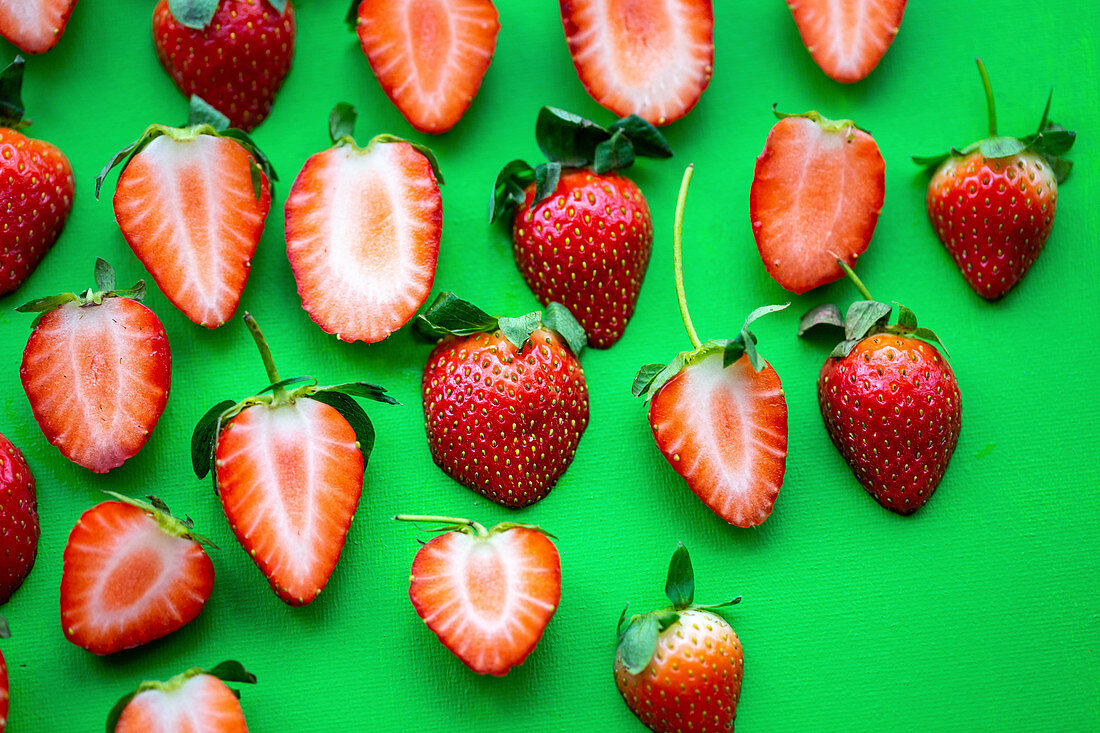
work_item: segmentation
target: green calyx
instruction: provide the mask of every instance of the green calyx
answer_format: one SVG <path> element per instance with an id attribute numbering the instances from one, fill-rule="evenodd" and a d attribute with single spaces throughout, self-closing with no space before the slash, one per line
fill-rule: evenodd
<path id="1" fill-rule="evenodd" d="M 597 174 L 629 168 L 637 157 L 668 158 L 673 154 L 667 141 L 657 128 L 637 115 L 632 114 L 604 127 L 594 122 L 557 108 L 546 106 L 540 110 L 536 124 L 536 140 L 547 161 L 534 167 L 522 160 L 513 160 L 504 166 L 495 180 L 489 208 L 491 224 L 525 202 L 525 190 L 531 183 L 535 183 L 534 205 L 549 197 L 556 189 L 563 168 L 589 167 Z"/>
<path id="2" fill-rule="evenodd" d="M 692 564 L 687 550 L 681 541 L 673 553 L 666 578 L 665 593 L 670 603 L 670 607 L 647 613 L 627 616 L 628 604 L 621 614 L 617 628 L 619 640 L 617 654 L 625 669 L 634 676 L 643 671 L 652 659 L 657 647 L 660 633 L 678 621 L 683 610 L 703 610 L 714 611 L 740 603 L 740 596 L 720 604 L 702 605 L 694 603 L 694 577 Z"/>
<path id="3" fill-rule="evenodd" d="M 846 119 L 838 120 L 833 120 L 822 115 L 814 110 L 798 114 L 784 113 L 777 110 L 777 103 L 772 106 L 773 113 L 777 119 L 796 118 L 803 118 L 811 120 L 825 131 L 833 133 L 844 133 L 852 136 L 854 129 L 870 134 L 867 130 L 860 127 L 854 121 Z"/>
<path id="4" fill-rule="evenodd" d="M 143 299 L 146 291 L 144 280 L 140 280 L 130 289 L 115 289 L 115 273 L 111 265 L 101 258 L 96 259 L 94 274 L 96 287 L 87 289 L 80 294 L 69 292 L 32 300 L 15 309 L 20 312 L 40 314 L 31 326 L 36 326 L 42 316 L 60 306 L 73 302 L 82 307 L 100 305 L 106 298 L 121 297 L 139 301 Z"/>
<path id="5" fill-rule="evenodd" d="M 257 678 L 246 670 L 240 662 L 229 660 L 221 663 L 209 670 L 194 667 L 165 681 L 144 681 L 133 691 L 122 697 L 112 708 L 107 719 L 106 728 L 107 733 L 115 733 L 119 719 L 123 711 L 135 696 L 148 690 L 155 690 L 168 693 L 177 690 L 194 677 L 201 675 L 209 675 L 228 683 L 256 684 Z M 239 698 L 241 693 L 234 688 L 232 692 Z"/>
<path id="6" fill-rule="evenodd" d="M 357 112 L 352 104 L 341 102 L 335 105 L 329 117 L 329 134 L 333 147 L 347 147 L 356 152 L 369 153 L 375 144 L 402 143 L 408 144 L 427 159 L 437 182 L 443 184 L 444 182 L 438 161 L 432 150 L 426 146 L 398 136 L 387 134 L 377 135 L 370 140 L 365 148 L 358 146 L 354 138 L 354 128 L 357 117 Z"/>
<path id="7" fill-rule="evenodd" d="M 556 537 L 537 525 L 509 522 L 500 523 L 487 530 L 481 523 L 467 519 L 443 516 L 419 515 L 398 515 L 391 518 L 397 521 L 437 525 L 429 531 L 442 533 L 451 532 L 457 532 L 484 539 L 509 530 L 518 528 L 527 529 L 539 532 L 551 538 Z"/>
<path id="8" fill-rule="evenodd" d="M 194 522 L 188 515 L 181 519 L 173 516 L 165 503 L 157 497 L 152 495 L 146 495 L 147 502 L 120 494 L 112 491 L 103 491 L 107 495 L 117 501 L 134 506 L 142 510 L 152 517 L 163 531 L 172 536 L 188 539 L 213 548 L 218 549 L 217 545 L 210 539 L 193 531 Z"/>
<path id="9" fill-rule="evenodd" d="M 21 94 L 25 65 L 25 59 L 20 54 L 13 61 L 0 72 L 0 127 L 18 129 L 29 125 L 30 121 L 24 119 L 25 109 L 21 98 Z"/>

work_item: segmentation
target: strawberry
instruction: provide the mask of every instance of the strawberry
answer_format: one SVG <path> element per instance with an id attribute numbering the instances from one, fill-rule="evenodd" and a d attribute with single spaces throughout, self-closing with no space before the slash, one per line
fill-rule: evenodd
<path id="1" fill-rule="evenodd" d="M 961 150 L 934 157 L 914 157 L 915 162 L 936 169 L 928 188 L 926 204 L 932 226 L 971 288 L 982 297 L 993 301 L 1002 297 L 1020 281 L 1035 262 L 1051 232 L 1056 211 L 1058 187 L 1069 174 L 1072 164 L 1062 157 L 1075 142 L 1075 133 L 1049 121 L 1050 96 L 1037 131 L 1021 139 L 998 136 L 994 99 L 984 65 L 978 60 L 988 107 L 990 136 Z"/>
<path id="2" fill-rule="evenodd" d="M 0 228 L 0 295 L 14 291 L 27 279 L 59 237 L 72 209 L 74 192 L 74 181 L 72 169 L 66 156 L 52 144 L 27 137 L 17 130 L 30 123 L 23 120 L 24 111 L 20 97 L 25 60 L 18 55 L 15 60 L 0 73 L 0 201 L 3 207 L 3 222 Z"/>
<path id="3" fill-rule="evenodd" d="M 749 327 L 760 316 L 784 309 L 790 304 L 757 308 L 747 317 L 739 334 L 732 339 L 700 342 L 688 313 L 682 273 L 682 225 L 687 190 L 693 169 L 690 165 L 685 173 L 676 212 L 674 235 L 675 276 L 681 313 L 693 350 L 678 354 L 670 364 L 645 364 L 634 379 L 633 394 L 649 402 L 649 420 L 658 448 L 687 485 L 712 511 L 735 526 L 749 527 L 761 524 L 770 515 L 783 480 L 788 439 L 787 408 L 781 380 L 771 365 L 760 355 Z"/>
<path id="4" fill-rule="evenodd" d="M 666 594 L 671 604 L 669 608 L 631 617 L 624 630 L 625 608 L 619 622 L 619 641 L 613 667 L 615 682 L 627 706 L 647 728 L 658 733 L 689 731 L 696 733 L 728 732 L 733 730 L 743 676 L 744 660 L 741 644 L 730 624 L 715 611 L 741 602 L 740 596 L 725 603 L 705 606 L 694 604 L 694 575 L 688 550 L 680 542 L 671 559 L 666 584 Z"/>
<path id="5" fill-rule="evenodd" d="M 556 301 L 568 307 L 583 327 L 593 348 L 608 348 L 621 338 L 635 307 L 651 254 L 653 226 L 645 197 L 633 182 L 615 171 L 632 165 L 636 156 L 668 158 L 672 153 L 665 138 L 651 125 L 637 116 L 625 117 L 606 128 L 557 108 L 543 107 L 538 118 L 535 135 L 548 161 L 533 168 L 521 159 L 510 162 L 498 173 L 491 203 L 491 221 L 511 215 L 514 255 L 520 272 L 543 306 Z"/>
<path id="6" fill-rule="evenodd" d="M 547 495 L 571 463 L 589 419 L 588 391 L 578 356 L 584 344 L 584 332 L 563 306 L 552 303 L 544 313 L 532 313 L 518 318 L 494 317 L 446 292 L 420 318 L 417 325 L 432 338 L 443 337 L 430 354 L 422 376 L 423 405 L 429 447 L 435 464 L 457 481 L 502 506 L 525 507 L 540 500 Z"/>
<path id="7" fill-rule="evenodd" d="M 409 597 L 418 615 L 445 646 L 475 673 L 502 676 L 525 660 L 534 649 L 559 605 L 561 594 L 561 566 L 558 552 L 549 535 L 537 526 L 503 522 L 489 530 L 477 522 L 446 517 L 400 515 L 396 520 L 441 523 L 440 534 L 421 546 L 414 559 L 410 578 Z"/>
<path id="8" fill-rule="evenodd" d="M 708 85 L 713 72 L 713 13 L 711 0 L 678 0 L 674 2 L 595 0 L 560 0 L 561 19 L 572 59 L 582 85 L 597 103 L 621 117 L 633 113 L 656 125 L 667 125 L 681 118 L 693 108 Z"/>
<path id="9" fill-rule="evenodd" d="M 912 311 L 899 304 L 896 325 L 888 325 L 892 306 L 873 300 L 865 287 L 847 266 L 842 264 L 866 300 L 853 302 L 844 318 L 834 304 L 818 306 L 803 316 L 798 335 L 817 325 L 831 325 L 845 330 L 845 338 L 826 359 L 818 378 L 818 401 L 828 434 L 864 489 L 882 506 L 903 516 L 915 512 L 929 500 L 942 478 L 956 446 L 961 428 L 961 405 L 959 388 L 953 371 L 932 342 L 943 344 L 930 329 L 919 327 Z"/>
<path id="10" fill-rule="evenodd" d="M 848 0 L 839 3 L 832 0 L 787 0 L 803 43 L 819 67 L 831 78 L 842 83 L 859 82 L 873 71 L 893 42 L 901 24 L 908 0 Z"/>
<path id="11" fill-rule="evenodd" d="M 264 121 L 270 112 L 276 93 L 289 72 L 295 44 L 295 21 L 293 8 L 288 0 L 173 0 L 160 0 L 153 11 L 152 28 L 156 56 L 175 84 L 186 97 L 199 96 L 229 118 L 232 127 L 248 132 Z"/>
<path id="12" fill-rule="evenodd" d="M 58 43 L 66 27 L 77 0 L 0 0 L 0 35 L 26 53 L 38 54 L 47 52 Z"/>
<path id="13" fill-rule="evenodd" d="M 239 700 L 239 692 L 227 686 L 226 682 L 254 684 L 257 678 L 246 670 L 238 661 L 226 661 L 209 670 L 194 667 L 166 681 L 146 681 L 118 701 L 109 714 L 106 729 L 109 733 L 189 733 L 193 731 L 208 733 L 247 733 L 248 729 Z"/>
<path id="14" fill-rule="evenodd" d="M 429 296 L 434 280 L 442 228 L 441 175 L 431 150 L 390 135 L 378 135 L 363 149 L 352 138 L 355 110 L 341 102 L 330 115 L 331 148 L 309 158 L 295 180 L 285 203 L 285 224 L 287 251 L 304 309 L 323 330 L 345 341 L 379 342 L 408 322 Z"/>
<path id="15" fill-rule="evenodd" d="M 336 566 L 362 492 L 364 468 L 374 443 L 374 430 L 368 416 L 350 396 L 367 398 L 390 404 L 397 404 L 380 386 L 359 382 L 320 387 L 311 376 L 280 380 L 269 349 L 254 319 L 246 312 L 244 319 L 257 345 L 271 384 L 258 394 L 239 402 L 224 401 L 211 408 L 198 422 L 192 440 L 192 460 L 197 477 L 202 478 L 214 468 L 214 484 L 235 537 L 263 573 L 280 599 L 295 606 L 310 604 L 323 589 Z"/>
<path id="16" fill-rule="evenodd" d="M 97 290 L 89 289 L 80 294 L 68 293 L 33 300 L 16 310 L 39 313 L 23 354 L 20 377 L 34 415 L 44 435 L 68 459 L 96 473 L 104 473 L 123 464 L 143 447 L 166 406 L 171 380 L 171 353 L 164 328 L 155 314 L 139 302 L 146 292 L 142 280 L 129 290 L 116 290 L 113 269 L 99 258 L 94 269 Z"/>
<path id="17" fill-rule="evenodd" d="M 228 128 L 228 119 L 197 96 L 192 98 L 189 125 L 183 128 L 152 124 L 139 139 L 115 155 L 97 177 L 96 198 L 107 173 L 117 164 L 122 166 L 114 198 L 115 217 L 127 242 L 169 300 L 193 322 L 209 328 L 217 328 L 233 316 L 242 294 L 270 206 L 270 180 L 278 180 L 269 162 L 246 134 Z"/>
<path id="18" fill-rule="evenodd" d="M 885 197 L 885 163 L 873 138 L 849 120 L 832 121 L 813 111 L 798 116 L 775 112 L 779 120 L 770 131 L 763 151 L 758 158 L 750 191 L 750 218 L 759 253 L 769 274 L 786 290 L 800 294 L 843 277 L 843 271 L 835 264 L 838 256 L 850 265 L 867 249 L 876 226 Z"/>
<path id="19" fill-rule="evenodd" d="M 4 436 L 0 434 L 0 604 L 6 603 L 21 586 L 35 563 L 40 532 L 35 480 L 21 452 Z"/>
<path id="20" fill-rule="evenodd" d="M 450 130 L 462 117 L 476 95 L 492 60 L 500 27 L 498 13 L 491 0 L 450 0 L 446 2 L 424 3 L 413 0 L 353 0 L 348 16 L 349 25 L 357 31 L 363 52 L 385 93 L 409 123 L 420 132 L 439 134 Z"/>
<path id="21" fill-rule="evenodd" d="M 0 653 L 0 733 L 5 730 L 9 711 L 10 696 L 9 687 L 9 681 L 6 661 L 2 653 Z M 7 621 L 3 616 L 0 616 L 0 638 L 10 638 L 10 633 Z"/>
<path id="22" fill-rule="evenodd" d="M 198 616 L 212 592 L 215 568 L 201 545 L 211 543 L 192 531 L 192 521 L 174 518 L 163 503 L 151 496 L 148 503 L 107 492 L 117 500 L 102 502 L 83 513 L 72 530 L 64 550 L 60 596 L 61 620 L 64 636 L 74 644 L 100 656 L 140 646 L 178 630 Z"/>

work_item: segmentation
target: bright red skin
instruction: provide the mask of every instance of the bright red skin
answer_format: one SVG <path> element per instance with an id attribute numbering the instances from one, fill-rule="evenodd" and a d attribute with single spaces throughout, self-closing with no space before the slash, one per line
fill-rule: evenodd
<path id="1" fill-rule="evenodd" d="M 433 460 L 453 479 L 503 506 L 525 507 L 545 497 L 570 465 L 589 418 L 587 385 L 579 362 L 556 333 L 539 328 L 520 352 L 498 332 L 446 338 L 430 354 L 421 380 L 427 437 Z"/>
<path id="2" fill-rule="evenodd" d="M 944 475 L 961 430 L 961 406 L 959 389 L 953 370 L 931 343 L 887 333 L 865 337 L 845 358 L 827 358 L 818 379 L 819 404 L 828 434 L 865 489 L 886 509 L 904 515 L 915 512 L 929 500 Z"/>
<path id="3" fill-rule="evenodd" d="M 295 43 L 295 17 L 290 1 L 281 16 L 264 0 L 222 0 L 210 24 L 202 31 L 188 28 L 177 22 L 168 9 L 167 0 L 160 0 L 154 11 L 152 24 L 154 44 L 159 61 L 185 96 L 198 95 L 228 117 L 232 126 L 250 132 L 269 115 L 276 94 L 290 69 Z"/>
<path id="4" fill-rule="evenodd" d="M 43 141 L 31 139 L 12 129 L 0 128 L 0 213 L 4 216 L 0 228 L 0 295 L 14 291 L 26 280 L 59 237 L 71 211 L 75 189 L 72 169 L 67 158 L 56 146 Z"/>
<path id="5" fill-rule="evenodd" d="M 614 172 L 597 174 L 587 169 L 570 169 L 563 172 L 554 194 L 532 207 L 536 185 L 527 186 L 525 203 L 516 210 L 513 220 L 513 238 L 515 259 L 522 276 L 541 303 L 559 302 L 566 306 L 585 329 L 589 344 L 595 348 L 608 348 L 620 339 L 634 311 L 651 254 L 653 229 L 649 207 L 642 193 L 631 180 Z"/>
<path id="6" fill-rule="evenodd" d="M 6 603 L 27 577 L 35 562 L 40 531 L 34 478 L 21 452 L 4 436 L 0 434 L 0 604 Z"/>

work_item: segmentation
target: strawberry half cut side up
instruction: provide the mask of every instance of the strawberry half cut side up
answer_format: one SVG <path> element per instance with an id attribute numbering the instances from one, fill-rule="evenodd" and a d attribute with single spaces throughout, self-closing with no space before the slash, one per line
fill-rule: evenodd
<path id="1" fill-rule="evenodd" d="M 205 733 L 247 733 L 247 726 L 239 700 L 240 692 L 225 683 L 255 684 L 257 679 L 238 662 L 229 660 L 221 663 L 209 670 L 196 667 L 164 681 L 146 681 L 120 699 L 109 712 L 106 727 L 107 733 L 187 733 L 201 730 Z"/>
<path id="2" fill-rule="evenodd" d="M 114 500 L 99 504 L 84 512 L 71 532 L 64 551 L 60 596 L 61 622 L 64 635 L 71 643 L 101 656 L 140 646 L 180 629 L 198 616 L 211 594 L 214 582 L 214 566 L 201 545 L 214 545 L 193 531 L 191 519 L 175 519 L 161 501 L 151 496 L 148 503 L 106 491 Z"/>
<path id="3" fill-rule="evenodd" d="M 443 181 L 434 156 L 428 148 L 390 135 L 378 135 L 364 148 L 359 147 L 352 136 L 356 113 L 350 105 L 340 102 L 330 115 L 329 132 L 334 146 L 309 158 L 293 183 L 284 208 L 287 252 L 303 307 L 318 327 L 344 341 L 380 342 L 409 321 L 429 296 L 434 281 L 442 226 L 442 206 L 439 185 Z"/>
<path id="4" fill-rule="evenodd" d="M 838 2 L 831 0 L 787 0 L 803 43 L 817 65 L 833 80 L 843 83 L 858 82 L 870 74 L 877 66 L 893 42 L 899 30 L 908 0 L 845 0 Z"/>
<path id="5" fill-rule="evenodd" d="M 672 467 L 682 476 L 691 490 L 714 512 L 731 524 L 742 527 L 758 526 L 769 517 L 783 481 L 788 440 L 787 407 L 780 377 L 759 353 L 749 325 L 763 315 L 785 309 L 789 304 L 758 307 L 747 317 L 739 334 L 731 339 L 700 342 L 688 312 L 682 272 L 682 229 L 686 195 L 693 169 L 690 165 L 684 175 L 677 207 L 674 232 L 674 266 L 680 310 L 693 350 L 678 354 L 672 363 L 643 365 L 633 382 L 633 394 L 649 402 L 649 420 L 657 445 Z"/>
<path id="6" fill-rule="evenodd" d="M 192 437 L 192 461 L 196 475 L 201 479 L 213 470 L 214 486 L 235 537 L 269 581 L 277 596 L 290 605 L 307 605 L 319 595 L 336 567 L 363 489 L 364 468 L 376 440 L 372 422 L 353 397 L 369 399 L 388 404 L 399 404 L 381 387 L 361 381 L 320 387 L 311 376 L 280 379 L 266 342 L 255 320 L 247 313 L 243 316 L 260 352 L 271 384 L 258 394 L 239 402 L 223 401 L 212 407 L 198 422 Z"/>
<path id="7" fill-rule="evenodd" d="M 394 520 L 442 524 L 433 531 L 442 532 L 419 548 L 412 565 L 409 596 L 418 615 L 445 646 L 475 673 L 502 676 L 525 660 L 534 649 L 558 607 L 561 595 L 561 570 L 558 552 L 548 533 L 534 525 L 502 523 L 489 530 L 477 522 L 447 517 L 399 515 Z"/>
<path id="8" fill-rule="evenodd" d="M 992 301 L 1003 297 L 1027 274 L 1041 252 L 1053 228 L 1059 188 L 1071 172 L 1072 162 L 1063 157 L 1074 145 L 1076 134 L 1049 120 L 1053 89 L 1048 97 L 1037 131 L 1022 138 L 998 136 L 994 97 L 986 70 L 979 58 L 977 62 L 986 96 L 990 136 L 964 148 L 937 156 L 913 158 L 916 163 L 934 171 L 927 192 L 926 204 L 931 225 L 970 287 L 982 297 Z"/>
<path id="9" fill-rule="evenodd" d="M 61 39 L 77 0 L 0 0 L 0 35 L 26 53 L 40 54 L 51 50 Z"/>

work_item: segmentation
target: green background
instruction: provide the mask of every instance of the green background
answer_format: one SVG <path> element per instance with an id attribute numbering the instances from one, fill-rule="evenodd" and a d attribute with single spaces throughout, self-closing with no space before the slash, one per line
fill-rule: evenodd
<path id="1" fill-rule="evenodd" d="M 143 452 L 107 476 L 94 475 L 62 458 L 41 436 L 20 386 L 17 370 L 32 318 L 13 309 L 33 297 L 90 286 L 95 255 L 112 261 L 123 285 L 146 275 L 113 222 L 113 175 L 98 203 L 92 180 L 106 160 L 153 122 L 180 123 L 187 106 L 155 60 L 150 35 L 151 1 L 81 1 L 58 48 L 29 60 L 24 95 L 34 135 L 57 144 L 70 156 L 78 182 L 75 209 L 62 239 L 23 288 L 0 301 L 0 430 L 24 450 L 38 482 L 42 535 L 35 571 L 4 609 L 15 635 L 1 644 L 11 675 L 11 731 L 99 730 L 112 702 L 143 679 L 162 679 L 191 666 L 238 658 L 260 678 L 242 700 L 254 731 L 366 729 L 641 730 L 616 693 L 611 674 L 615 623 L 625 602 L 640 610 L 660 605 L 666 562 L 679 539 L 693 552 L 701 603 L 744 595 L 730 615 L 747 654 L 738 730 L 1097 730 L 1100 726 L 1100 493 L 1096 488 L 1100 403 L 1093 355 L 1100 342 L 1086 315 L 1093 308 L 1100 267 L 1096 167 L 1100 142 L 1100 5 L 1090 1 L 913 1 L 893 47 L 870 78 L 851 87 L 833 83 L 811 62 L 784 2 L 716 2 L 714 79 L 694 112 L 665 130 L 677 156 L 669 161 L 642 161 L 631 172 L 653 208 L 655 250 L 634 320 L 614 349 L 584 353 L 592 417 L 571 469 L 545 501 L 519 513 L 497 507 L 450 480 L 432 464 L 423 433 L 418 377 L 429 350 L 402 331 L 379 345 L 343 344 L 322 333 L 301 309 L 284 249 L 281 207 L 290 184 L 308 155 L 327 147 L 327 112 L 342 99 L 359 108 L 359 141 L 384 131 L 428 142 L 444 170 L 444 228 L 436 285 L 471 298 L 493 313 L 520 314 L 536 306 L 513 264 L 507 234 L 486 222 L 487 197 L 497 168 L 514 157 L 538 160 L 532 129 L 538 108 L 549 102 L 607 123 L 613 119 L 584 93 L 570 62 L 555 3 L 498 0 L 502 27 L 494 60 L 474 105 L 454 130 L 434 139 L 415 133 L 385 98 L 344 19 L 346 0 L 302 0 L 294 66 L 270 117 L 253 135 L 282 176 L 242 303 L 263 325 L 283 375 L 314 374 L 323 384 L 362 379 L 386 385 L 404 406 L 365 405 L 379 430 L 361 504 L 340 563 L 323 595 L 306 609 L 285 607 L 234 540 L 209 485 L 192 475 L 187 447 L 192 425 L 215 400 L 248 396 L 266 384 L 260 360 L 240 319 L 212 332 L 189 323 L 153 286 L 146 302 L 163 320 L 173 351 L 173 387 L 166 411 Z M 874 133 L 888 166 L 886 205 L 859 271 L 877 298 L 904 302 L 947 343 L 962 392 L 964 423 L 958 449 L 935 498 L 915 516 L 905 519 L 882 510 L 864 493 L 827 439 L 816 404 L 815 380 L 830 343 L 795 339 L 796 318 L 813 304 L 857 298 L 846 282 L 812 292 L 757 325 L 761 349 L 781 375 L 788 398 L 790 445 L 785 481 L 771 518 L 756 531 L 728 527 L 690 493 L 656 450 L 640 403 L 629 395 L 635 369 L 688 347 L 675 302 L 670 246 L 675 194 L 685 164 L 698 164 L 686 220 L 685 275 L 695 323 L 703 339 L 730 337 L 753 306 L 791 300 L 766 274 L 754 246 L 746 210 L 753 165 L 772 123 L 770 104 L 853 119 Z M 1053 118 L 1080 133 L 1051 239 L 1029 276 L 1001 303 L 982 302 L 965 284 L 925 221 L 925 177 L 908 159 L 977 140 L 986 129 L 975 55 L 983 57 L 998 95 L 1002 133 L 1030 133 L 1054 84 Z M 102 660 L 65 641 L 57 603 L 63 546 L 79 514 L 104 498 L 100 490 L 158 494 L 217 543 L 215 594 L 198 620 L 162 641 Z M 539 523 L 558 536 L 564 586 L 561 607 L 529 660 L 503 679 L 477 677 L 444 649 L 417 618 L 406 595 L 409 569 L 423 531 L 387 519 L 400 511 Z"/>

